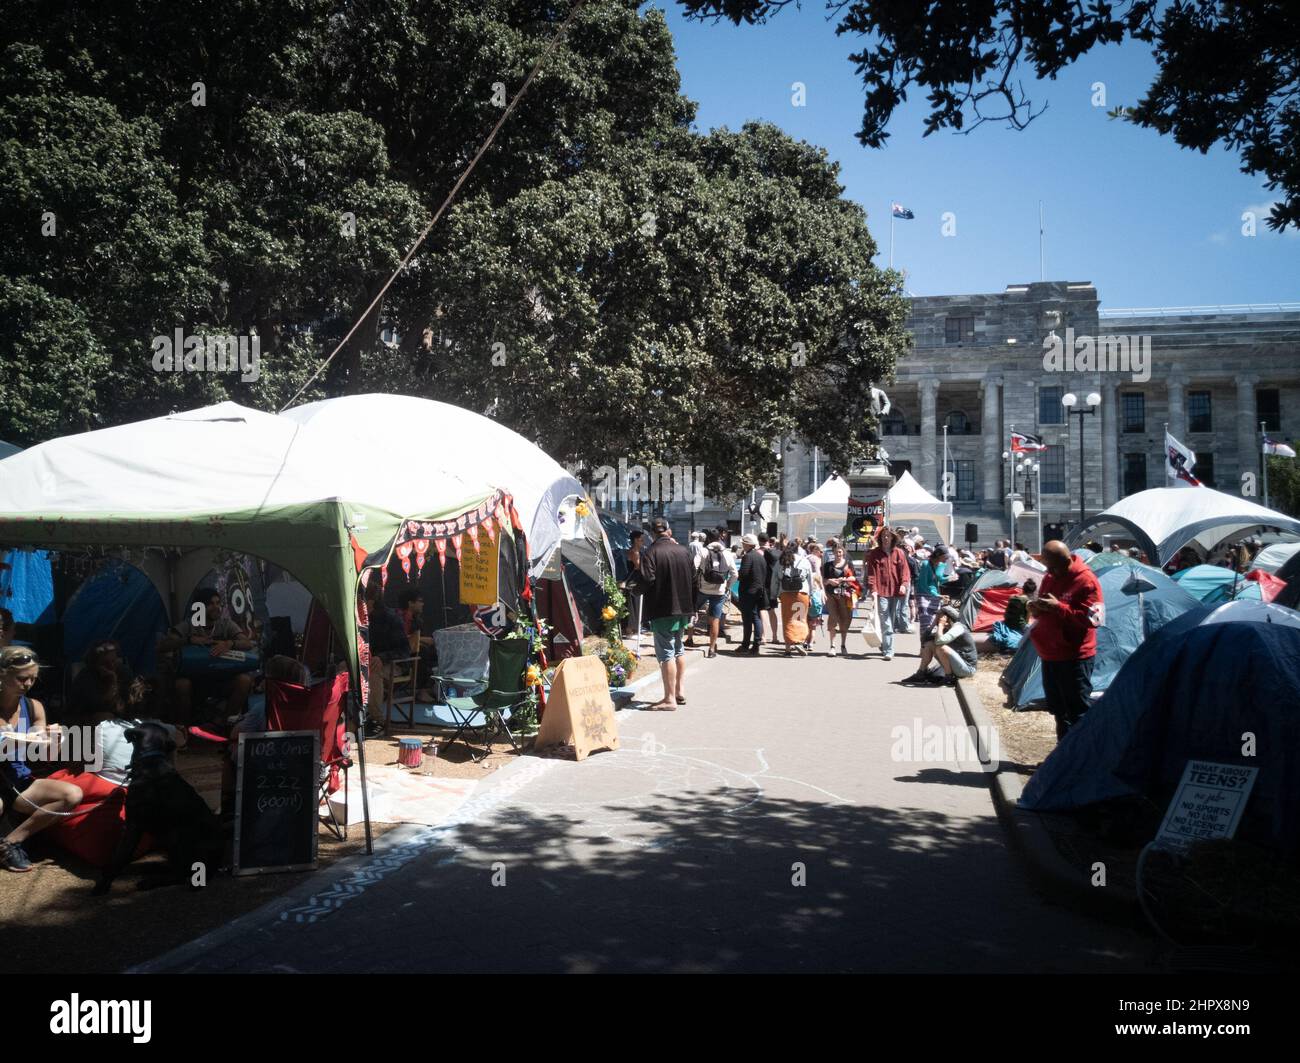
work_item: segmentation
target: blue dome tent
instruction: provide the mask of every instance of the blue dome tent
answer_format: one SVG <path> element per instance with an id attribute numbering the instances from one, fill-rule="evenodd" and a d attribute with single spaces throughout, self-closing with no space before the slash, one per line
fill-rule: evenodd
<path id="1" fill-rule="evenodd" d="M 1021 799 L 1021 807 L 1041 811 L 1069 810 L 1111 799 L 1144 795 L 1158 807 L 1166 806 L 1190 758 L 1258 768 L 1260 772 L 1237 835 L 1294 853 L 1300 846 L 1300 617 L 1280 607 L 1241 601 L 1214 610 L 1202 605 L 1171 621 L 1134 652 L 1102 698 L 1067 735 L 1030 780 Z M 1243 756 L 1243 733 L 1255 735 L 1254 756 Z"/>

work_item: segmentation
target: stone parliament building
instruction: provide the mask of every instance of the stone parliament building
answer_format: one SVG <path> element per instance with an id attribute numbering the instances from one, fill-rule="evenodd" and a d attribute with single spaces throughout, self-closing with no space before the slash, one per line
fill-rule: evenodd
<path id="1" fill-rule="evenodd" d="M 1241 494 L 1243 472 L 1260 472 L 1261 421 L 1272 438 L 1293 441 L 1300 437 L 1300 303 L 1248 306 L 1101 310 L 1097 289 L 1087 281 L 1014 284 L 1001 293 L 913 297 L 908 325 L 915 347 L 898 363 L 895 382 L 883 385 L 893 406 L 882 422 L 882 441 L 895 476 L 907 469 L 932 494 L 941 495 L 946 427 L 950 492 L 958 538 L 967 522 L 977 523 L 981 545 L 1010 533 L 1009 478 L 1028 511 L 1018 520 L 1014 536 L 1036 550 L 1038 506 L 1047 538 L 1078 520 L 1081 488 L 1085 512 L 1092 514 L 1130 493 L 1165 485 L 1164 427 L 1198 455 L 1194 473 L 1211 488 Z M 808 495 L 830 472 L 821 456 L 794 440 L 785 440 L 780 498 L 782 518 L 788 501 Z M 1028 481 L 1004 457 L 1012 430 L 1042 437 L 1048 449 L 1026 456 L 1039 462 L 1039 476 Z M 1070 371 L 1077 363 L 1045 360 L 1052 345 L 1059 351 L 1067 339 L 1093 343 L 1099 350 L 1092 371 Z M 1100 406 L 1088 413 L 1068 415 L 1060 400 L 1069 392 L 1078 397 L 1077 412 L 1091 393 L 1101 396 Z M 709 507 L 687 519 L 703 528 L 742 514 Z M 1144 373 L 1131 360 L 1125 372 L 1116 350 L 1149 351 Z"/>

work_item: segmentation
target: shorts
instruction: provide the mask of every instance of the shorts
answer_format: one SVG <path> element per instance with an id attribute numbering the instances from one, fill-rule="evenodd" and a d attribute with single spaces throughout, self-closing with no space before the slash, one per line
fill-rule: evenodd
<path id="1" fill-rule="evenodd" d="M 703 596 L 706 614 L 709 618 L 721 620 L 724 614 L 725 605 L 727 601 L 727 595 L 721 593 L 716 594 L 707 594 Z"/>
<path id="2" fill-rule="evenodd" d="M 967 678 L 975 674 L 976 669 L 968 663 L 954 647 L 950 646 L 939 647 L 946 655 L 951 666 L 952 674 L 959 678 Z"/>
<path id="3" fill-rule="evenodd" d="M 656 659 L 660 664 L 664 664 L 684 655 L 684 632 L 679 630 L 665 634 L 653 632 L 653 640 Z"/>

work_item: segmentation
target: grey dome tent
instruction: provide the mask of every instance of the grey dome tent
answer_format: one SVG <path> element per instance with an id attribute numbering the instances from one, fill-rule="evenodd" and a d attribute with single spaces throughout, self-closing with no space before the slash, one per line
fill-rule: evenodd
<path id="1" fill-rule="evenodd" d="M 1201 604 L 1168 576 L 1150 566 L 1117 564 L 1105 568 L 1098 574 L 1105 608 L 1105 621 L 1097 632 L 1097 652 L 1092 681 L 1093 692 L 1104 691 L 1125 662 L 1145 639 L 1175 618 Z M 1040 706 L 1044 700 L 1040 660 L 1027 637 L 1008 668 L 1014 667 L 1022 649 L 1026 654 L 1018 667 L 1025 676 L 1018 690 L 1013 688 L 1014 708 L 1024 710 Z M 1155 587 L 1139 596 L 1124 593 L 1123 587 L 1136 573 Z"/>
<path id="2" fill-rule="evenodd" d="M 1278 606 L 1236 601 L 1213 610 L 1201 605 L 1172 621 L 1134 652 L 1101 700 L 1071 730 L 1026 785 L 1020 806 L 1037 811 L 1063 811 L 1117 798 L 1143 795 L 1161 809 L 1166 806 L 1190 758 L 1259 768 L 1259 773 L 1237 835 L 1294 853 L 1300 848 L 1300 616 Z M 1254 756 L 1243 756 L 1242 735 L 1248 732 L 1256 737 Z"/>

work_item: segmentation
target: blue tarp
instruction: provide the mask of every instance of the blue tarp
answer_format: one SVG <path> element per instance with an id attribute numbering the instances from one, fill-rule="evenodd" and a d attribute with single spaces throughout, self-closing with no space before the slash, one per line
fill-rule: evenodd
<path id="1" fill-rule="evenodd" d="M 1156 569 L 1138 564 L 1113 564 L 1097 573 L 1105 606 L 1105 622 L 1097 632 L 1097 651 L 1092 680 L 1093 691 L 1104 691 L 1124 663 L 1142 641 L 1177 617 L 1200 604 L 1168 576 Z M 1020 684 L 1011 686 L 1014 707 L 1019 711 L 1041 704 L 1044 698 L 1041 676 L 1041 661 L 1027 638 L 1008 666 L 1007 672 L 1014 672 Z M 1142 595 L 1142 610 L 1138 608 L 1139 596 L 1123 594 L 1122 589 L 1135 572 L 1157 588 Z"/>
<path id="2" fill-rule="evenodd" d="M 0 604 L 12 612 L 17 624 L 46 624 L 54 622 L 52 570 L 48 552 L 40 550 L 13 550 L 0 553 L 0 559 L 11 567 L 0 570 Z"/>
<path id="3" fill-rule="evenodd" d="M 1071 730 L 1030 780 L 1020 801 L 1023 807 L 1039 810 L 1067 810 L 1109 799 L 1143 794 L 1162 810 L 1170 799 L 1189 759 L 1199 759 L 1260 769 L 1237 836 L 1275 846 L 1290 854 L 1300 848 L 1300 629 L 1279 624 L 1241 621 L 1200 625 L 1211 609 L 1202 605 L 1170 622 L 1132 655 L 1103 698 Z M 1253 756 L 1243 756 L 1243 734 L 1254 735 Z"/>
<path id="4" fill-rule="evenodd" d="M 64 655 L 68 662 L 81 661 L 93 643 L 112 638 L 120 643 L 123 657 L 138 675 L 155 671 L 157 638 L 169 627 L 164 605 L 151 581 L 138 569 L 120 560 L 107 566 L 80 587 L 68 604 L 64 617 Z"/>

